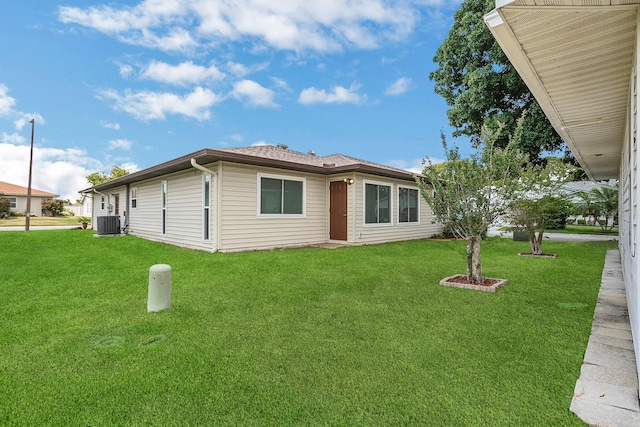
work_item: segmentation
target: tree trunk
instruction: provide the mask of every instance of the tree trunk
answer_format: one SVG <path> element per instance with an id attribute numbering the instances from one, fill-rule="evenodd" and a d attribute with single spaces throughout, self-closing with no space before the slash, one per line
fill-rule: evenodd
<path id="1" fill-rule="evenodd" d="M 540 231 L 536 237 L 534 233 L 534 237 L 533 242 L 531 245 L 532 254 L 535 255 L 542 255 L 542 247 L 543 231 Z"/>
<path id="2" fill-rule="evenodd" d="M 467 251 L 467 278 L 470 283 L 477 283 L 482 282 L 481 254 L 480 249 L 481 235 L 473 235 L 468 238 Z"/>

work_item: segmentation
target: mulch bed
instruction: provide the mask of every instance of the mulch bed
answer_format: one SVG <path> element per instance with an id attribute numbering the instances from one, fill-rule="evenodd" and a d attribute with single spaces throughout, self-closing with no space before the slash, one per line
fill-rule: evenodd
<path id="1" fill-rule="evenodd" d="M 469 282 L 466 275 L 458 274 L 459 275 L 450 276 L 445 278 L 440 281 L 440 285 L 481 291 L 495 293 L 497 289 L 506 285 L 508 281 L 504 279 L 489 278 L 485 278 L 482 282 L 473 284 Z"/>

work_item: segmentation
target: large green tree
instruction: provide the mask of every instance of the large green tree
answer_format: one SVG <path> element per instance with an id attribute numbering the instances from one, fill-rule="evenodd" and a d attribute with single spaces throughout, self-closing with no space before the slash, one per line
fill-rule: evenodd
<path id="1" fill-rule="evenodd" d="M 90 174 L 86 177 L 87 181 L 93 186 L 99 185 L 100 184 L 117 178 L 126 175 L 130 173 L 129 171 L 121 167 L 114 165 L 108 175 L 102 171 L 97 171 Z"/>
<path id="2" fill-rule="evenodd" d="M 450 123 L 455 129 L 453 136 L 468 136 L 475 145 L 481 144 L 481 129 L 485 127 L 496 131 L 499 125 L 505 127 L 496 143 L 496 147 L 506 147 L 509 137 L 514 131 L 519 118 L 523 115 L 523 111 L 527 112 L 522 128 L 523 136 L 519 143 L 519 149 L 529 155 L 530 160 L 535 163 L 541 163 L 546 152 L 553 152 L 564 148 L 563 141 L 555 131 L 527 87 L 511 64 L 483 21 L 483 16 L 495 7 L 495 0 L 465 0 L 454 16 L 454 23 L 447 37 L 437 51 L 434 60 L 439 67 L 428 76 L 435 82 L 435 92 L 443 97 L 451 108 L 447 112 Z"/>

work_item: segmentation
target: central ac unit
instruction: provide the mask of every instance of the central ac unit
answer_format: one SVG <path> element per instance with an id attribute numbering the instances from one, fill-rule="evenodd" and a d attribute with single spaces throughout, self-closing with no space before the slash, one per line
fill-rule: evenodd
<path id="1" fill-rule="evenodd" d="M 119 216 L 115 215 L 116 216 L 97 216 L 97 234 L 101 235 L 120 234 L 120 220 Z"/>

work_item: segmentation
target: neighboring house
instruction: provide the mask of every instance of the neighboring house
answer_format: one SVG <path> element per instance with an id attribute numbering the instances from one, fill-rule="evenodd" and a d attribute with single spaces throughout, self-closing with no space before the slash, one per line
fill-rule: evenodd
<path id="1" fill-rule="evenodd" d="M 496 9 L 485 16 L 485 21 L 507 56 L 530 89 L 558 133 L 568 145 L 591 180 L 619 179 L 619 245 L 635 354 L 640 356 L 640 261 L 638 215 L 638 202 L 640 195 L 638 180 L 640 153 L 638 149 L 638 118 L 639 52 L 640 0 L 590 0 L 586 1 L 566 0 L 496 0 Z M 636 358 L 636 363 L 640 374 L 640 357 Z"/>
<path id="2" fill-rule="evenodd" d="M 27 208 L 28 188 L 0 181 L 0 198 L 10 199 L 11 205 L 11 212 L 17 212 L 26 213 Z M 53 199 L 60 196 L 57 194 L 31 188 L 31 215 L 46 215 L 42 208 L 42 199 Z"/>
<path id="3" fill-rule="evenodd" d="M 441 227 L 433 223 L 430 209 L 422 197 L 410 172 L 341 155 L 317 156 L 313 153 L 296 152 L 281 145 L 222 149 L 204 149 L 150 168 L 126 175 L 81 192 L 86 195 L 93 194 L 93 223 L 100 227 L 99 216 L 119 216 L 122 229 L 127 233 L 144 238 L 197 249 L 223 252 L 298 246 L 331 242 L 358 244 L 425 238 L 441 232 Z"/>
<path id="4" fill-rule="evenodd" d="M 74 216 L 81 216 L 92 217 L 92 207 L 93 201 L 91 197 L 82 197 L 82 202 L 63 206 L 69 211 L 73 212 Z"/>

